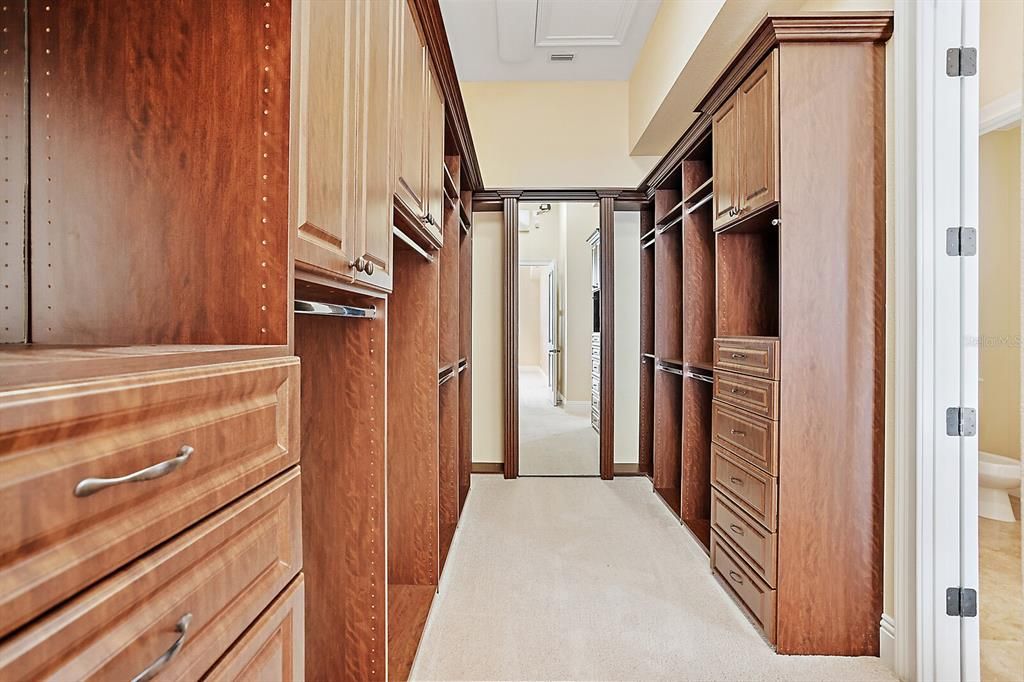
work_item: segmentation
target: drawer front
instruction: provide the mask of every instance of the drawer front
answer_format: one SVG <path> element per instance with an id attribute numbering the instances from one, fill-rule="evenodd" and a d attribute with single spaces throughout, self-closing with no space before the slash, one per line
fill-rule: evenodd
<path id="1" fill-rule="evenodd" d="M 297 577 L 233 646 L 206 676 L 203 682 L 262 682 L 272 680 L 280 682 L 301 682 L 304 678 L 304 593 L 303 574 Z"/>
<path id="2" fill-rule="evenodd" d="M 713 363 L 715 369 L 735 372 L 767 379 L 778 379 L 778 339 L 755 337 L 727 337 L 714 339 Z"/>
<path id="3" fill-rule="evenodd" d="M 711 526 L 744 560 L 746 564 L 771 586 L 776 587 L 777 547 L 777 535 L 766 531 L 737 506 L 716 490 L 712 488 L 711 515 Z"/>
<path id="4" fill-rule="evenodd" d="M 714 486 L 770 531 L 775 531 L 777 519 L 776 514 L 777 486 L 776 479 L 752 466 L 713 443 L 711 448 L 712 468 L 711 478 Z"/>
<path id="5" fill-rule="evenodd" d="M 136 561 L 0 645 L 0 679 L 91 679 L 128 680 L 150 667 L 184 635 L 184 643 L 160 671 L 160 680 L 199 679 L 235 642 L 302 568 L 300 471 L 295 467 L 143 558 Z"/>
<path id="6" fill-rule="evenodd" d="M 776 622 L 776 591 L 752 573 L 717 534 L 713 532 L 711 543 L 711 562 L 713 570 L 720 576 L 722 580 L 738 598 L 764 632 L 769 641 L 774 642 Z"/>
<path id="7" fill-rule="evenodd" d="M 771 420 L 778 420 L 778 404 L 779 386 L 778 382 L 744 375 L 731 372 L 714 371 L 714 395 L 715 399 Z"/>
<path id="8" fill-rule="evenodd" d="M 777 422 L 758 417 L 725 405 L 717 401 L 712 402 L 712 440 L 725 447 L 732 452 L 773 475 L 777 473 Z"/>
<path id="9" fill-rule="evenodd" d="M 295 357 L 140 374 L 0 395 L 0 505 L 9 515 L 0 535 L 0 634 L 6 633 L 135 558 L 298 461 L 298 410 L 299 364 Z M 164 475 L 148 480 L 110 485 L 83 497 L 75 489 L 84 480 L 123 477 L 169 461 Z M 193 449 L 186 459 L 181 456 L 186 446 Z"/>

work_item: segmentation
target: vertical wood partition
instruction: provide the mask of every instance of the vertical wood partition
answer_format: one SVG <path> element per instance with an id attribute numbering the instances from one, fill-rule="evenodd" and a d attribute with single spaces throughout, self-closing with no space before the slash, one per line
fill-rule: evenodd
<path id="1" fill-rule="evenodd" d="M 600 457 L 600 475 L 602 479 L 611 480 L 614 476 L 614 280 L 614 195 L 602 194 L 599 201 L 600 249 L 599 255 L 600 285 L 600 315 L 601 319 L 600 332 L 600 437 L 599 441 Z"/>
<path id="2" fill-rule="evenodd" d="M 503 257 L 502 261 L 503 287 L 503 338 L 504 344 L 502 360 L 504 407 L 504 477 L 509 480 L 519 476 L 519 428 L 518 341 L 518 195 L 503 196 Z"/>

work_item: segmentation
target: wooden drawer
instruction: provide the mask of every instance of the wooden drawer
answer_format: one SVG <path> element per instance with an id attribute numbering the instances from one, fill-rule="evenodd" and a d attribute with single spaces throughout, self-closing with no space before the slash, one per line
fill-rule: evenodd
<path id="1" fill-rule="evenodd" d="M 739 554 L 746 564 L 771 586 L 776 587 L 777 551 L 777 534 L 767 532 L 748 515 L 737 506 L 716 490 L 712 488 L 711 499 L 711 526 Z"/>
<path id="2" fill-rule="evenodd" d="M 712 440 L 764 470 L 773 475 L 777 474 L 777 455 L 778 445 L 777 422 L 755 416 L 728 406 L 718 401 L 712 401 Z"/>
<path id="3" fill-rule="evenodd" d="M 304 678 L 304 591 L 303 576 L 301 572 L 296 578 L 234 645 L 207 675 L 203 682 L 260 682 L 272 680 L 280 682 L 301 682 Z"/>
<path id="4" fill-rule="evenodd" d="M 713 359 L 714 369 L 728 371 L 769 379 L 778 379 L 779 370 L 778 366 L 779 360 L 778 356 L 779 342 L 776 337 L 726 337 L 714 339 Z"/>
<path id="5" fill-rule="evenodd" d="M 714 398 L 718 400 L 771 420 L 778 420 L 779 382 L 763 379 L 725 371 L 714 371 Z"/>
<path id="6" fill-rule="evenodd" d="M 768 475 L 716 444 L 712 443 L 711 450 L 711 479 L 714 486 L 770 531 L 776 531 L 777 480 L 773 477 Z"/>
<path id="7" fill-rule="evenodd" d="M 299 469 L 295 467 L 148 555 L 140 559 L 0 644 L 0 680 L 132 679 L 167 653 L 183 633 L 184 643 L 162 669 L 159 679 L 199 679 L 232 645 L 300 570 L 302 557 L 301 534 L 301 491 Z"/>
<path id="8" fill-rule="evenodd" d="M 0 506 L 8 517 L 0 533 L 0 635 L 5 634 L 162 542 L 298 461 L 299 364 L 296 357 L 129 375 L 0 394 Z M 170 460 L 182 463 L 160 478 L 112 485 L 87 496 L 77 496 L 76 488 L 84 479 L 122 477 Z M 187 459 L 180 456 L 185 445 L 194 449 Z"/>
<path id="9" fill-rule="evenodd" d="M 711 539 L 711 564 L 713 569 L 741 602 L 757 624 L 761 627 L 769 641 L 775 642 L 776 616 L 776 591 L 749 570 L 742 561 L 727 545 L 717 533 L 713 532 Z"/>

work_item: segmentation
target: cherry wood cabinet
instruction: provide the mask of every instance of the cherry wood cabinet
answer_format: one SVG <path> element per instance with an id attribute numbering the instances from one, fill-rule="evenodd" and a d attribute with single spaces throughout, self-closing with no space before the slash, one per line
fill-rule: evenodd
<path id="1" fill-rule="evenodd" d="M 393 40 L 397 27 L 395 0 L 367 3 L 343 3 L 303 0 L 294 4 L 297 79 L 294 95 L 297 100 L 296 138 L 298 147 L 293 193 L 297 231 L 296 268 L 344 281 L 357 280 L 382 289 L 390 289 L 391 186 L 390 155 L 394 127 L 393 94 L 394 72 Z"/>
<path id="2" fill-rule="evenodd" d="M 442 222 L 444 213 L 445 131 L 445 107 L 441 91 L 433 68 L 428 65 L 425 78 L 426 126 L 427 145 L 424 153 L 426 168 L 427 230 L 437 244 L 443 243 Z"/>
<path id="3" fill-rule="evenodd" d="M 713 115 L 713 129 L 714 149 L 713 155 L 715 192 L 714 199 L 714 229 L 720 229 L 779 200 L 778 67 L 777 51 L 773 50 L 749 75 L 730 98 Z"/>
<path id="4" fill-rule="evenodd" d="M 399 139 L 396 195 L 413 214 L 422 219 L 426 217 L 427 210 L 427 172 L 424 155 L 428 140 L 425 124 L 428 108 L 426 88 L 427 53 L 413 17 L 411 8 L 405 0 L 401 0 L 402 16 L 400 31 L 400 53 L 401 85 L 398 98 L 399 121 L 398 134 Z"/>

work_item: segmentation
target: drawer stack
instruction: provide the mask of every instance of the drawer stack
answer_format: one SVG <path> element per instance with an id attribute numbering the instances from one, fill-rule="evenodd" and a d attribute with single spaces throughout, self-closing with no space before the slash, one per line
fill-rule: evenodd
<path id="1" fill-rule="evenodd" d="M 728 337 L 714 339 L 711 468 L 711 566 L 720 578 L 743 604 L 770 640 L 774 642 L 776 625 L 778 470 L 779 341 L 772 337 Z"/>
<path id="2" fill-rule="evenodd" d="M 600 333 L 592 333 L 592 385 L 591 418 L 592 426 L 595 431 L 600 432 Z"/>
<path id="3" fill-rule="evenodd" d="M 0 391 L 0 497 L 7 519 L 0 543 L 0 679 L 133 679 L 158 673 L 169 678 L 232 678 L 244 673 L 278 679 L 301 678 L 303 630 L 301 503 L 297 417 L 299 366 L 296 358 L 279 358 L 140 373 Z"/>

